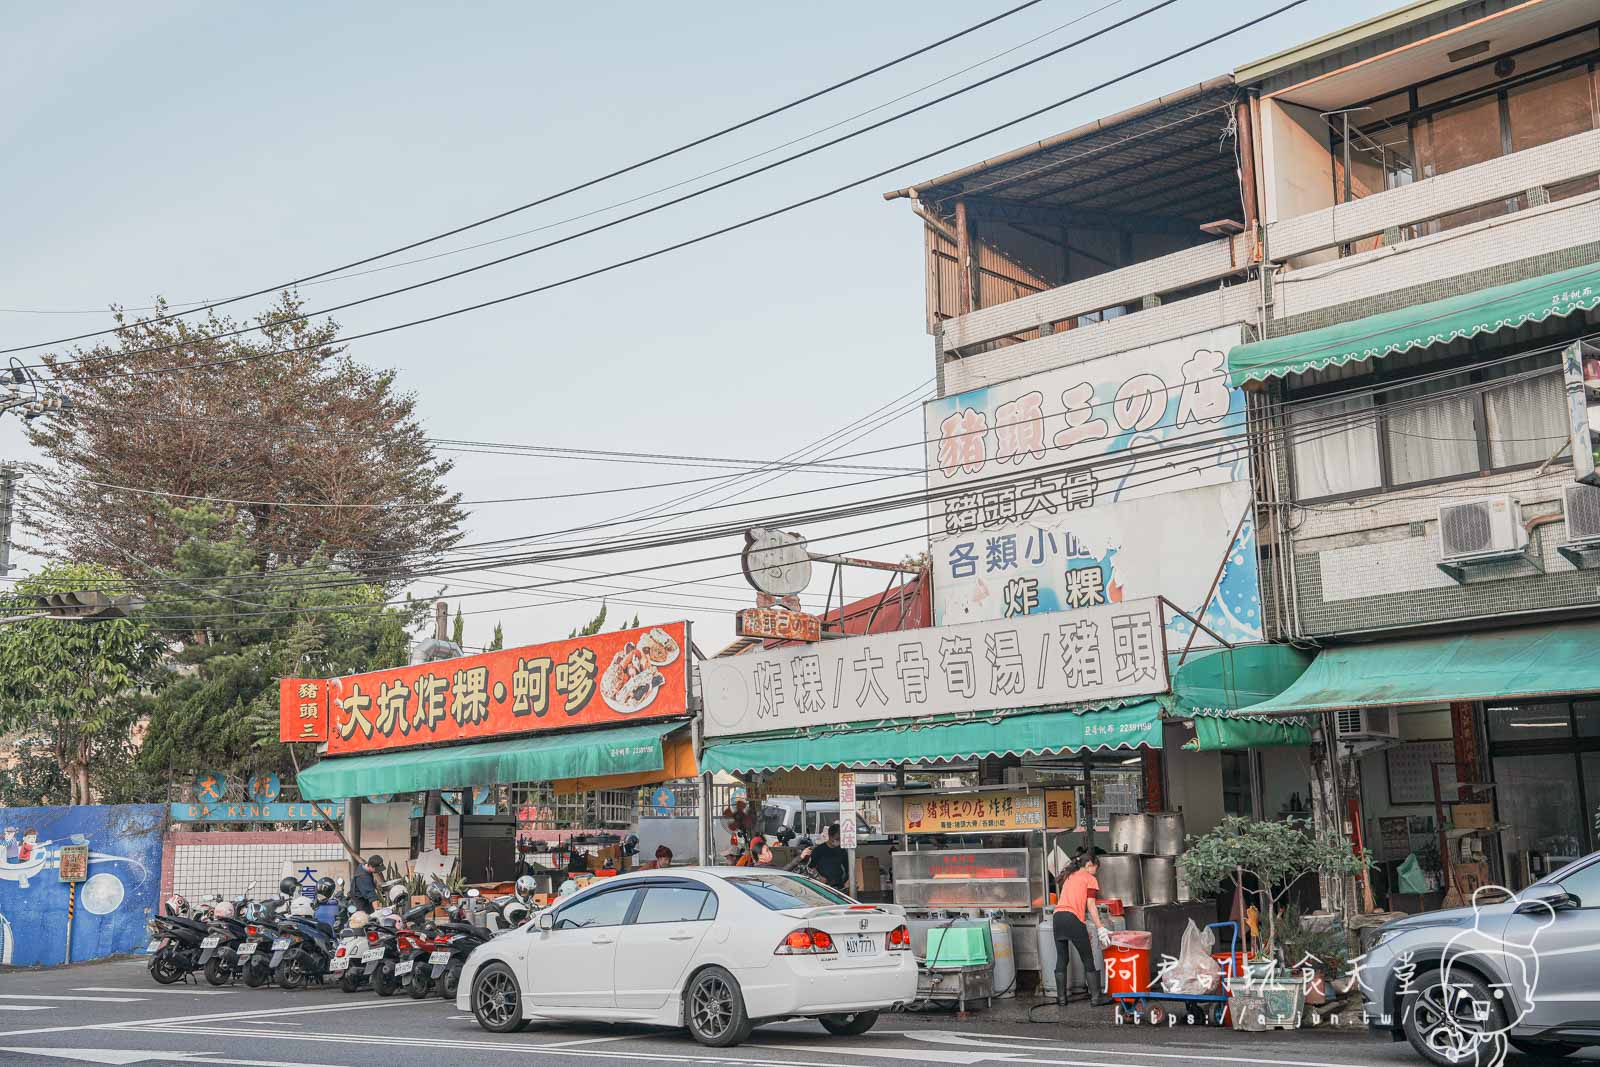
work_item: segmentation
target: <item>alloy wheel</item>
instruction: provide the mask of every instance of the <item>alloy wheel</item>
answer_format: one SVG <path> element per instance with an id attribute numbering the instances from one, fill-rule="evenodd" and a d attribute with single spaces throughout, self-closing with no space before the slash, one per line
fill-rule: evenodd
<path id="1" fill-rule="evenodd" d="M 1472 1059 L 1479 1048 L 1487 1042 L 1485 1034 L 1486 1021 L 1476 1017 L 1473 1010 L 1473 998 L 1461 990 L 1454 990 L 1439 982 L 1424 989 L 1416 997 L 1412 1009 L 1417 1028 L 1429 1047 L 1450 1062 L 1463 1062 Z"/>
<path id="2" fill-rule="evenodd" d="M 504 1026 L 512 1020 L 517 1009 L 518 992 L 512 976 L 508 973 L 497 970 L 483 976 L 478 984 L 476 1002 L 478 1014 L 485 1023 L 493 1027 Z"/>
<path id="3" fill-rule="evenodd" d="M 696 984 L 691 999 L 691 1013 L 696 1028 L 707 1037 L 715 1038 L 724 1034 L 732 1023 L 734 1012 L 733 990 L 718 975 L 707 975 Z"/>

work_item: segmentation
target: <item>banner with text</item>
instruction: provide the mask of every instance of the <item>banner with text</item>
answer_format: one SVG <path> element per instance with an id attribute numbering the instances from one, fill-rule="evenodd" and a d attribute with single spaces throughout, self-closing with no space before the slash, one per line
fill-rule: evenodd
<path id="1" fill-rule="evenodd" d="M 333 755 L 493 737 L 536 731 L 686 715 L 688 708 L 688 626 L 682 622 L 578 638 L 332 679 L 327 682 L 329 707 L 328 752 Z M 284 707 L 280 713 L 286 720 L 299 709 Z"/>
<path id="2" fill-rule="evenodd" d="M 1220 586 L 1203 621 L 1229 641 L 1261 640 L 1260 607 L 1245 435 L 1245 396 L 1226 382 L 1226 352 L 1243 339 L 1236 324 L 927 402 L 925 412 L 935 613 L 939 625 L 1078 609 L 1162 594 L 1189 611 L 1199 610 L 1221 566 Z M 1168 620 L 1168 640 L 1187 639 L 1189 623 L 1176 614 Z"/>
<path id="3" fill-rule="evenodd" d="M 1157 601 L 1145 600 L 1099 606 L 1068 614 L 1040 615 L 838 639 L 815 646 L 776 648 L 701 662 L 705 737 L 726 736 L 816 725 L 865 722 L 902 717 L 1047 706 L 1162 693 L 1168 689 L 1164 636 Z"/>

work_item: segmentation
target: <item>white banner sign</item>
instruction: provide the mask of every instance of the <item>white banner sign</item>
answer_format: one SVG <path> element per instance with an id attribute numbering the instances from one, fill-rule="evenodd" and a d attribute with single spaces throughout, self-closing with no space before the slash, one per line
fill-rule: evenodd
<path id="1" fill-rule="evenodd" d="M 840 771 L 838 778 L 840 846 L 847 849 L 856 849 L 858 840 L 856 823 L 857 809 L 857 797 L 855 775 L 853 771 Z"/>
<path id="2" fill-rule="evenodd" d="M 817 645 L 764 650 L 701 662 L 705 737 L 717 737 L 810 726 L 961 712 L 980 712 L 1162 693 L 1168 689 L 1164 638 L 1157 601 L 1139 600 L 1050 615 L 1040 615 L 830 640 Z"/>

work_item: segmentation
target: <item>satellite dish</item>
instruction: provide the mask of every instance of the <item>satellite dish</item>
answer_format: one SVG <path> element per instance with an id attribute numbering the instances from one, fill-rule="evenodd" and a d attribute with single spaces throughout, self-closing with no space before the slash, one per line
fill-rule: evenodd
<path id="1" fill-rule="evenodd" d="M 742 554 L 742 568 L 747 581 L 758 591 L 776 596 L 794 595 L 803 592 L 810 584 L 812 568 L 804 537 L 797 533 L 757 527 L 746 530 L 746 545 Z"/>

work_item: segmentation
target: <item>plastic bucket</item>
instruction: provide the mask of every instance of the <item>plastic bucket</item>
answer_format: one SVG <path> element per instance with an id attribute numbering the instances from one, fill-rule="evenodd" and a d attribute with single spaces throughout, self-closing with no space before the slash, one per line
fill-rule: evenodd
<path id="1" fill-rule="evenodd" d="M 1151 953 L 1149 949 L 1108 946 L 1104 951 L 1106 993 L 1144 993 L 1150 990 L 1150 959 Z"/>

